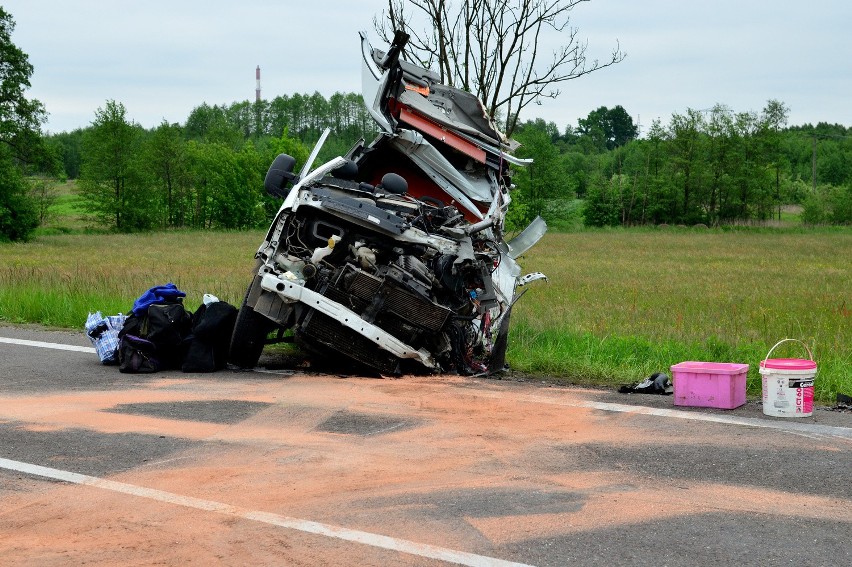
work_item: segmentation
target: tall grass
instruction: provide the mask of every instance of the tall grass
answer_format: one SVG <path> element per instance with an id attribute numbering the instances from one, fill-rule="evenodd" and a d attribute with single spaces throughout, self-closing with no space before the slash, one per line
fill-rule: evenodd
<path id="1" fill-rule="evenodd" d="M 515 306 L 508 358 L 513 369 L 591 385 L 631 382 L 685 360 L 750 363 L 749 393 L 760 393 L 759 363 L 778 340 L 789 337 L 806 341 L 820 366 L 816 386 L 818 398 L 829 402 L 837 392 L 852 393 L 852 234 L 847 230 L 818 232 L 758 230 L 718 231 L 634 229 L 549 234 L 521 260 L 524 270 L 546 272 L 550 282 L 537 282 Z M 171 281 L 188 294 L 186 305 L 193 310 L 206 292 L 238 305 L 250 280 L 253 256 L 264 232 L 189 232 L 128 235 L 69 234 L 41 236 L 29 243 L 0 246 L 0 320 L 82 329 L 88 311 L 127 312 L 136 298 L 149 287 Z M 800 345 L 784 344 L 772 356 L 807 357 Z"/>
<path id="2" fill-rule="evenodd" d="M 686 360 L 750 363 L 748 392 L 760 392 L 759 363 L 778 340 L 789 337 L 803 340 L 813 351 L 819 367 L 816 395 L 826 401 L 838 391 L 852 392 L 852 234 L 847 231 L 808 232 L 746 231 L 619 230 L 550 234 L 522 260 L 525 269 L 544 271 L 551 280 L 533 289 L 515 306 L 509 356 L 514 367 L 527 372 L 555 374 L 577 382 L 632 381 Z M 785 342 L 771 357 L 807 358 L 803 346 Z"/>
<path id="3" fill-rule="evenodd" d="M 250 278 L 254 254 L 264 235 L 263 231 L 243 232 L 177 232 L 126 235 L 112 234 L 82 234 L 41 236 L 31 242 L 0 246 L 0 319 L 13 322 L 33 322 L 62 327 L 80 327 L 89 311 L 100 310 L 105 313 L 128 312 L 135 299 L 150 286 L 173 282 L 187 294 L 186 305 L 193 309 L 200 304 L 203 293 L 210 293 L 237 305 L 241 302 Z"/>

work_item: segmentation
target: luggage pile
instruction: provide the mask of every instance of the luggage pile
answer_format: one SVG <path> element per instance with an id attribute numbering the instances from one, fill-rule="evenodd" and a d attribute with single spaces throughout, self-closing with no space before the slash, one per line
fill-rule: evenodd
<path id="1" fill-rule="evenodd" d="M 150 373 L 168 369 L 179 369 L 185 372 L 211 372 L 225 368 L 231 338 L 238 311 L 234 306 L 206 293 L 202 303 L 194 313 L 187 310 L 182 300 L 187 296 L 172 283 L 150 288 L 135 301 L 130 314 L 104 317 L 99 312 L 88 315 L 86 331 L 103 364 L 117 364 L 121 373 Z"/>

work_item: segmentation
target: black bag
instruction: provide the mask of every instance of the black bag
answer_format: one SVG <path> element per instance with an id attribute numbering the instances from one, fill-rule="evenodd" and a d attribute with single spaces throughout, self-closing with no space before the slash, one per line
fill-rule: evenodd
<path id="1" fill-rule="evenodd" d="M 192 324 L 192 318 L 181 303 L 160 303 L 149 305 L 147 312 L 147 316 L 142 325 L 142 333 L 147 339 L 156 344 L 169 346 L 178 345 L 189 335 Z"/>
<path id="2" fill-rule="evenodd" d="M 230 342 L 238 311 L 234 306 L 222 301 L 218 301 L 207 305 L 203 303 L 193 316 L 192 332 L 188 338 L 188 349 L 183 359 L 182 372 L 210 372 L 224 368 L 226 364 Z"/>
<path id="3" fill-rule="evenodd" d="M 119 340 L 120 340 L 127 335 L 134 335 L 138 337 L 142 334 L 141 327 L 142 322 L 141 318 L 132 313 L 127 316 L 121 329 L 118 334 Z"/>
<path id="4" fill-rule="evenodd" d="M 192 325 L 192 318 L 180 302 L 151 304 L 148 308 L 147 313 L 140 325 L 141 336 L 156 345 L 158 355 L 162 368 L 179 368 L 187 348 L 186 339 L 190 333 Z"/>
<path id="5" fill-rule="evenodd" d="M 124 372 L 155 372 L 160 369 L 180 367 L 188 345 L 186 340 L 191 330 L 192 318 L 178 299 L 171 302 L 151 304 L 143 314 L 139 316 L 132 314 L 127 317 L 119 336 L 121 341 L 119 349 L 125 348 L 128 354 L 135 349 L 141 351 L 145 356 L 156 360 L 156 364 L 142 365 L 148 368 L 155 367 L 155 369 L 133 370 L 134 365 L 128 365 Z M 139 347 L 138 341 L 144 341 L 143 349 Z M 128 342 L 127 346 L 123 348 L 124 342 Z M 133 338 L 125 341 L 128 336 Z"/>
<path id="6" fill-rule="evenodd" d="M 119 371 L 123 373 L 150 373 L 157 372 L 160 368 L 160 361 L 157 355 L 157 347 L 150 341 L 134 335 L 125 334 L 121 339 L 118 351 L 119 367 Z"/>

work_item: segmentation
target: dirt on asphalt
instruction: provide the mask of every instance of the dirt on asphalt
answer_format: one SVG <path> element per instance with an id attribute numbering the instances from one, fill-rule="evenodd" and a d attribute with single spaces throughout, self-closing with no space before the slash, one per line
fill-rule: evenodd
<path id="1" fill-rule="evenodd" d="M 40 376 L 21 389 L 0 383 L 0 457 L 78 473 L 237 508 L 324 523 L 404 540 L 531 564 L 634 564 L 652 561 L 671 565 L 733 562 L 755 564 L 790 558 L 807 562 L 816 548 L 845 563 L 851 551 L 838 535 L 852 529 L 851 439 L 823 433 L 803 434 L 586 407 L 587 402 L 628 402 L 607 392 L 455 376 L 382 379 L 292 373 L 222 372 L 210 375 L 171 373 L 133 377 L 90 363 L 69 363 L 67 376 Z M 289 529 L 226 514 L 0 469 L 0 556 L 5 564 L 42 566 L 76 564 L 433 565 L 435 560 Z M 796 538 L 807 538 L 799 552 L 795 540 L 755 548 L 763 538 Z M 86 388 L 74 388 L 79 371 Z M 664 408 L 666 399 L 651 401 Z"/>

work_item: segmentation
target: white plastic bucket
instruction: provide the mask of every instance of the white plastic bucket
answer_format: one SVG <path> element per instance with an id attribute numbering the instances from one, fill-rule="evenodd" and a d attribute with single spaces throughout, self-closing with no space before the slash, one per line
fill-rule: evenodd
<path id="1" fill-rule="evenodd" d="M 807 417 L 812 416 L 814 384 L 817 368 L 810 350 L 806 344 L 796 339 L 783 339 L 772 347 L 764 360 L 760 363 L 759 372 L 762 376 L 762 389 L 763 413 L 770 416 L 781 417 Z M 789 341 L 798 342 L 804 346 L 808 353 L 810 359 L 770 359 L 771 352 L 781 344 Z"/>

